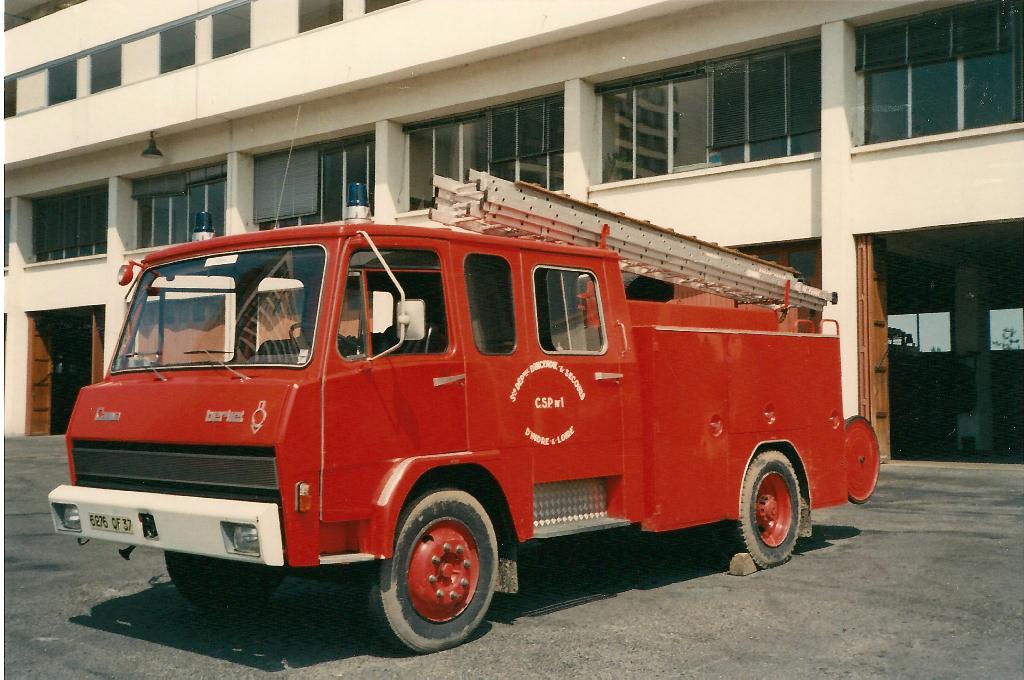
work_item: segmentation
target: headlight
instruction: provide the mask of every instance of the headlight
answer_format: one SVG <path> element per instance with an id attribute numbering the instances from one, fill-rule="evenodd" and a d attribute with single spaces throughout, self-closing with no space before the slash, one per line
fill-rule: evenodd
<path id="1" fill-rule="evenodd" d="M 226 547 L 229 552 L 246 555 L 260 556 L 259 534 L 256 525 L 230 522 L 220 522 Z"/>
<path id="2" fill-rule="evenodd" d="M 79 532 L 81 531 L 81 522 L 78 508 L 76 504 L 53 503 L 52 506 L 63 529 Z"/>

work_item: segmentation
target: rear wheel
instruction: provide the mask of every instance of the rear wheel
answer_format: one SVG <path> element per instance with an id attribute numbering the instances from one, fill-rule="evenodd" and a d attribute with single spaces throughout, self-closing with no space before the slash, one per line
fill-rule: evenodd
<path id="1" fill-rule="evenodd" d="M 766 451 L 757 456 L 750 464 L 742 484 L 739 529 L 741 541 L 756 564 L 762 568 L 771 568 L 782 564 L 790 559 L 797 539 L 800 496 L 796 475 L 787 458 L 779 451 Z"/>
<path id="2" fill-rule="evenodd" d="M 236 613 L 251 610 L 267 601 L 283 578 L 283 570 L 263 565 L 174 552 L 165 551 L 165 562 L 169 576 L 181 595 L 194 605 L 211 613 Z"/>
<path id="3" fill-rule="evenodd" d="M 466 640 L 482 622 L 493 596 L 497 577 L 497 541 L 491 520 L 479 502 L 467 493 L 455 490 L 443 490 L 426 494 L 409 505 L 399 520 L 393 557 L 381 562 L 379 580 L 372 586 L 370 600 L 371 610 L 382 634 L 388 641 L 420 653 L 428 653 L 456 646 Z"/>

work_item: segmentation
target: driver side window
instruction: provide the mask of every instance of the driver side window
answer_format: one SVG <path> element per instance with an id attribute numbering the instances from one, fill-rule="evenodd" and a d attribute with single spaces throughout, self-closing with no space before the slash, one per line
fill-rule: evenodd
<path id="1" fill-rule="evenodd" d="M 338 351 L 345 359 L 357 359 L 380 354 L 397 343 L 399 335 L 394 303 L 401 298 L 391 279 L 371 250 L 361 250 L 353 254 L 349 263 L 337 339 Z M 406 341 L 393 354 L 434 354 L 446 352 L 449 346 L 447 319 L 439 258 L 434 252 L 415 250 L 382 250 L 381 254 L 402 286 L 407 300 L 421 300 L 425 309 L 423 337 Z M 389 311 L 391 322 L 387 328 L 375 333 L 369 320 L 374 318 L 372 306 L 375 293 L 389 293 L 392 307 Z"/>

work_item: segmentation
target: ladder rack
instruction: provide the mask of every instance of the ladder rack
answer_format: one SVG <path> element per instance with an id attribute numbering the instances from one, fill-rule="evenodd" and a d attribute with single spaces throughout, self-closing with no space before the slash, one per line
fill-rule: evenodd
<path id="1" fill-rule="evenodd" d="M 621 270 L 727 297 L 741 303 L 781 308 L 787 306 L 803 307 L 819 311 L 829 302 L 835 303 L 836 295 L 798 282 L 795 270 L 633 218 L 523 182 L 511 182 L 471 169 L 468 183 L 434 175 L 435 207 L 430 212 L 431 220 L 481 233 L 594 247 L 606 247 L 619 253 Z"/>

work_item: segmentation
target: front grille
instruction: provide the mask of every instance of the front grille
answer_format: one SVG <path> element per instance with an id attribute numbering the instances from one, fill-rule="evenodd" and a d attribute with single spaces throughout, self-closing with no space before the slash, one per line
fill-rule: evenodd
<path id="1" fill-rule="evenodd" d="M 78 482 L 81 486 L 247 500 L 269 500 L 280 498 L 274 450 L 270 447 L 221 446 L 88 441 L 75 441 L 71 449 Z"/>

